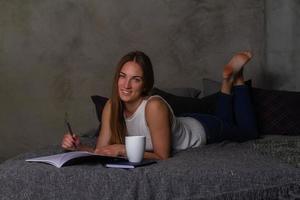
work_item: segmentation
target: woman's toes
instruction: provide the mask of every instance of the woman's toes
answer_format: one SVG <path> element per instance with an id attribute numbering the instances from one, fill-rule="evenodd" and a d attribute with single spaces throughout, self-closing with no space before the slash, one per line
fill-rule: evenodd
<path id="1" fill-rule="evenodd" d="M 248 59 L 252 58 L 252 53 L 250 51 L 246 51 L 241 53 L 248 57 Z"/>

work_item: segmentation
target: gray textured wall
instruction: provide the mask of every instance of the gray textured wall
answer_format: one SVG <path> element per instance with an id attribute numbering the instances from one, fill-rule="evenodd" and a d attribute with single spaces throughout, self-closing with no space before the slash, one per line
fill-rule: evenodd
<path id="1" fill-rule="evenodd" d="M 285 89 L 299 91 L 300 89 L 300 55 L 300 25 L 299 21 L 300 17 L 300 0 L 266 0 L 266 64 L 264 67 L 264 72 L 266 83 L 270 87 L 278 89 Z"/>
<path id="2" fill-rule="evenodd" d="M 277 51 L 275 43 L 281 46 L 277 39 L 286 35 L 277 32 L 273 35 L 273 30 L 279 27 L 276 22 L 279 17 L 276 13 L 286 14 L 286 10 L 280 12 L 280 1 L 273 5 L 273 1 L 253 0 L 230 0 L 226 1 L 214 0 L 129 0 L 125 1 L 113 0 L 26 0 L 0 0 L 0 137 L 0 160 L 34 148 L 60 142 L 64 129 L 64 112 L 68 112 L 75 131 L 82 133 L 97 126 L 95 111 L 89 97 L 91 94 L 110 95 L 111 82 L 116 63 L 121 56 L 129 51 L 137 49 L 145 51 L 152 59 L 156 77 L 156 85 L 163 87 L 189 87 L 202 88 L 201 78 L 209 78 L 219 80 L 222 67 L 234 52 L 246 49 L 253 51 L 255 57 L 246 70 L 246 74 L 252 77 L 256 86 L 299 90 L 299 85 L 292 69 L 297 70 L 298 58 L 294 55 L 292 63 L 288 57 L 283 61 L 279 59 L 280 65 L 273 58 L 276 54 L 293 52 L 299 49 L 299 45 Z M 277 78 L 279 67 L 284 68 L 285 74 L 280 74 L 281 78 Z M 280 23 L 284 23 L 289 17 L 282 16 Z M 271 73 L 274 80 L 265 78 Z M 294 40 L 287 39 L 292 45 Z M 288 78 L 288 83 L 281 81 Z M 268 49 L 264 49 L 266 42 Z M 265 27 L 265 18 L 268 23 Z M 265 29 L 268 34 L 265 38 Z M 296 76 L 299 78 L 299 69 Z M 266 4 L 269 8 L 265 9 Z"/>

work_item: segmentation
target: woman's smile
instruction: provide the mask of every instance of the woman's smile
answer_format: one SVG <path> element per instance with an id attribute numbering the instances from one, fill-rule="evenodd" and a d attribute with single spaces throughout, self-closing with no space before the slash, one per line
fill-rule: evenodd
<path id="1" fill-rule="evenodd" d="M 129 97 L 132 93 L 132 91 L 124 89 L 121 89 L 120 92 L 120 97 L 121 95 L 124 96 Z"/>

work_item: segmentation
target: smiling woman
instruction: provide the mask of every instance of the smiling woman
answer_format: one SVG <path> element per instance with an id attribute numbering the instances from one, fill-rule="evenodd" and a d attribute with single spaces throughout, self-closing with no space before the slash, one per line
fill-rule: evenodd
<path id="1" fill-rule="evenodd" d="M 111 116 L 110 125 L 111 130 L 115 133 L 111 138 L 111 143 L 124 143 L 126 132 L 126 126 L 124 116 L 124 114 L 129 116 L 131 112 L 131 115 L 135 111 L 143 99 L 143 98 L 147 97 L 154 84 L 154 78 L 152 64 L 148 56 L 142 52 L 136 51 L 128 54 L 122 57 L 118 64 L 114 79 L 112 95 L 111 101 L 112 105 L 112 112 Z"/>
<path id="2" fill-rule="evenodd" d="M 135 135 L 137 131 L 129 131 L 127 127 L 132 127 L 132 123 L 127 120 L 132 118 L 142 103 L 144 106 L 146 101 L 149 97 L 149 91 L 153 88 L 154 80 L 154 75 L 151 61 L 145 53 L 139 51 L 135 51 L 129 53 L 122 57 L 117 66 L 113 84 L 112 94 L 111 98 L 105 105 L 102 116 L 102 124 L 96 148 L 94 149 L 81 145 L 78 137 L 70 136 L 70 134 L 66 134 L 62 142 L 62 147 L 68 149 L 76 149 L 92 151 L 99 154 L 112 155 L 125 155 L 125 148 L 124 143 L 126 135 L 133 134 Z M 161 142 L 156 142 L 157 148 L 145 153 L 145 157 L 149 158 L 160 159 L 169 157 L 170 151 L 170 143 L 169 111 L 165 102 L 160 99 L 152 100 L 148 105 L 162 104 L 163 109 L 159 108 L 158 113 L 153 112 L 152 116 L 148 117 L 147 120 L 154 117 L 157 113 L 161 116 L 167 116 L 165 120 L 160 121 L 160 129 L 154 132 L 158 134 L 145 135 L 149 144 L 153 139 L 154 135 L 158 135 Z M 161 132 L 167 136 L 165 141 L 159 136 Z M 160 145 L 163 148 L 159 148 Z"/>
<path id="3" fill-rule="evenodd" d="M 208 143 L 219 142 L 226 139 L 241 141 L 257 138 L 257 132 L 256 121 L 250 99 L 248 88 L 244 83 L 243 72 L 243 68 L 252 57 L 251 53 L 246 51 L 237 53 L 223 69 L 223 81 L 218 100 L 216 115 L 206 115 L 198 113 L 189 113 L 177 118 L 170 106 L 161 96 L 149 96 L 149 93 L 153 86 L 154 82 L 153 68 L 150 60 L 148 56 L 142 52 L 138 51 L 134 51 L 129 53 L 122 57 L 118 64 L 115 75 L 114 80 L 111 99 L 105 104 L 102 114 L 102 122 L 97 144 L 95 149 L 80 144 L 79 137 L 66 133 L 62 142 L 62 148 L 69 149 L 88 150 L 102 155 L 117 156 L 125 156 L 125 136 L 145 136 L 146 140 L 146 151 L 143 158 L 160 159 L 166 159 L 170 156 L 172 151 L 178 151 L 200 146 Z"/>

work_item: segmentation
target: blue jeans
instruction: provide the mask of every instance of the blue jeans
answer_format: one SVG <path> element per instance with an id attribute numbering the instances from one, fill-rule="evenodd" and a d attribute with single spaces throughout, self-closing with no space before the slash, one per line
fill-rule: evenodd
<path id="1" fill-rule="evenodd" d="M 231 95 L 219 93 L 215 115 L 204 114 L 196 113 L 190 113 L 184 114 L 181 116 L 192 117 L 200 121 L 206 131 L 207 143 L 213 143 L 220 142 L 224 140 L 231 140 L 239 142 L 243 142 L 248 140 L 257 138 L 258 136 L 257 124 L 255 115 L 251 101 L 249 90 L 248 86 L 244 85 L 239 86 L 235 86 L 233 89 L 233 94 Z"/>

